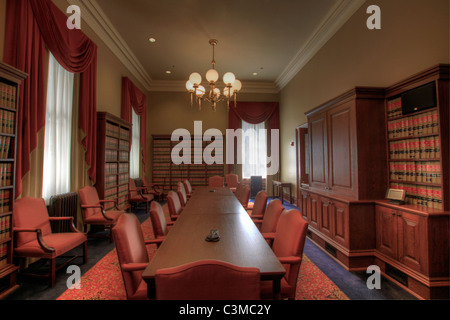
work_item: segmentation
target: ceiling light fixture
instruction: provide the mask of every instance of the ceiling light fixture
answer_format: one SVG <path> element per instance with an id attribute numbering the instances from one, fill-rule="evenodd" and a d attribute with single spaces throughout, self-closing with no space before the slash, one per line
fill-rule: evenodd
<path id="1" fill-rule="evenodd" d="M 212 39 L 208 42 L 213 48 L 213 53 L 212 68 L 206 72 L 206 78 L 211 88 L 210 92 L 207 95 L 205 87 L 201 85 L 202 81 L 202 77 L 199 73 L 195 72 L 191 74 L 186 84 L 186 89 L 190 92 L 191 100 L 191 107 L 193 107 L 194 101 L 196 99 L 198 107 L 201 111 L 202 101 L 204 99 L 212 103 L 213 109 L 216 112 L 217 103 L 226 99 L 227 103 L 227 110 L 229 110 L 229 105 L 232 95 L 234 99 L 235 107 L 237 102 L 236 99 L 237 93 L 241 90 L 242 86 L 241 82 L 237 80 L 234 74 L 230 72 L 224 73 L 223 80 L 225 87 L 222 92 L 215 86 L 219 78 L 219 73 L 215 70 L 214 49 L 218 42 L 219 41 Z"/>

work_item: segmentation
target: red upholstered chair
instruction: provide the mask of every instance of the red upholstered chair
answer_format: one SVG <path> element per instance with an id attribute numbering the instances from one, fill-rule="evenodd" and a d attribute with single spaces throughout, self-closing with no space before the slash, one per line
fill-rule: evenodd
<path id="1" fill-rule="evenodd" d="M 192 195 L 193 189 L 189 181 L 190 180 L 184 180 L 183 182 L 185 189 L 188 200 Z"/>
<path id="2" fill-rule="evenodd" d="M 43 199 L 38 199 L 26 197 L 15 202 L 14 211 L 14 226 L 13 231 L 15 235 L 14 250 L 14 257 L 23 258 L 30 257 L 50 260 L 49 283 L 51 287 L 55 287 L 55 278 L 56 271 L 66 266 L 74 260 L 76 256 L 66 262 L 57 268 L 56 265 L 56 258 L 79 246 L 83 246 L 83 263 L 87 262 L 87 235 L 78 231 L 73 224 L 73 218 L 69 217 L 49 217 L 45 203 Z M 50 221 L 67 221 L 71 226 L 72 232 L 62 233 L 52 233 Z"/>
<path id="3" fill-rule="evenodd" d="M 146 194 L 152 194 L 157 201 L 162 201 L 163 199 L 163 193 L 161 189 L 158 185 L 148 183 L 146 177 L 144 176 L 141 177 L 142 185 L 145 189 L 143 189 L 143 193 Z"/>
<path id="4" fill-rule="evenodd" d="M 166 219 L 165 215 L 161 206 L 159 203 L 155 201 L 151 203 L 150 216 L 153 230 L 155 239 L 159 239 L 164 240 L 169 231 L 169 227 L 173 225 L 175 223 L 173 222 L 167 222 Z"/>
<path id="5" fill-rule="evenodd" d="M 180 203 L 183 210 L 187 202 L 187 195 L 185 190 L 184 185 L 182 182 L 178 182 L 177 185 L 177 193 L 179 197 Z"/>
<path id="6" fill-rule="evenodd" d="M 178 194 L 173 191 L 169 191 L 168 195 L 167 196 L 167 200 L 169 211 L 170 217 L 172 221 L 175 221 L 181 213 L 182 209 Z"/>
<path id="7" fill-rule="evenodd" d="M 245 187 L 244 183 L 242 181 L 240 182 L 239 182 L 236 189 L 235 196 L 239 199 L 240 196 L 242 192 Z"/>
<path id="8" fill-rule="evenodd" d="M 144 240 L 144 237 L 141 225 L 135 215 L 126 213 L 120 216 L 117 223 L 112 230 L 113 237 L 120 266 L 127 297 L 128 300 L 144 300 L 148 299 L 147 294 L 147 284 L 142 278 L 142 273 L 147 266 L 149 261 L 146 245 L 154 244 L 158 244 L 163 241 L 159 239 L 153 240 Z"/>
<path id="9" fill-rule="evenodd" d="M 281 299 L 295 299 L 296 289 L 299 272 L 302 260 L 308 224 L 301 215 L 299 211 L 295 209 L 284 210 L 279 219 L 274 239 L 273 238 L 272 250 L 286 269 L 286 273 L 281 282 Z M 272 298 L 272 282 L 263 281 L 262 286 L 262 298 Z"/>
<path id="10" fill-rule="evenodd" d="M 263 190 L 259 192 L 258 192 L 255 198 L 255 200 L 253 206 L 248 208 L 247 211 L 252 218 L 253 219 L 263 219 L 267 204 L 267 200 L 268 198 L 267 193 Z"/>
<path id="11" fill-rule="evenodd" d="M 239 196 L 238 199 L 244 208 L 247 209 L 249 201 L 250 193 L 250 188 L 249 186 L 245 186 Z"/>
<path id="12" fill-rule="evenodd" d="M 208 186 L 211 188 L 222 188 L 224 185 L 224 178 L 220 176 L 212 176 L 214 177 L 210 177 L 209 180 Z"/>
<path id="13" fill-rule="evenodd" d="M 259 269 L 250 267 L 238 267 L 222 261 L 212 260 L 203 260 L 171 268 L 156 270 L 155 280 L 156 298 L 158 300 L 260 300 L 260 295 L 258 289 L 260 286 L 260 273 Z"/>
<path id="14" fill-rule="evenodd" d="M 260 231 L 266 239 L 269 244 L 271 244 L 275 234 L 280 216 L 284 209 L 280 200 L 278 199 L 273 199 L 267 204 L 266 211 L 262 220 L 258 219 L 253 219 L 253 220 Z"/>
<path id="15" fill-rule="evenodd" d="M 146 213 L 149 213 L 150 203 L 154 200 L 154 196 L 151 194 L 145 194 L 141 191 L 147 189 L 144 187 L 136 187 L 135 180 L 130 178 L 129 181 L 129 202 L 132 203 L 145 203 L 146 207 Z"/>
<path id="16" fill-rule="evenodd" d="M 238 175 L 231 173 L 225 175 L 225 181 L 228 188 L 230 188 L 233 193 L 235 193 L 237 188 L 238 183 L 239 183 L 238 179 Z"/>
<path id="17" fill-rule="evenodd" d="M 91 186 L 85 186 L 78 191 L 80 200 L 84 226 L 84 231 L 88 230 L 87 229 L 87 225 L 91 225 L 101 229 L 105 229 L 109 231 L 107 236 L 112 242 L 111 228 L 116 224 L 117 220 L 121 214 L 125 213 L 125 211 L 117 209 L 117 205 L 116 200 L 100 200 L 98 196 L 97 189 Z M 116 210 L 105 212 L 103 204 L 109 202 L 113 202 L 116 206 Z M 89 236 L 96 237 L 103 237 L 93 234 Z"/>

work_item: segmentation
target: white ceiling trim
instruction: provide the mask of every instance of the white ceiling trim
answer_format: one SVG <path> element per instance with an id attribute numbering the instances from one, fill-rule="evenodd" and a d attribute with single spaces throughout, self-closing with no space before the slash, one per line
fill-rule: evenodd
<path id="1" fill-rule="evenodd" d="M 289 82 L 314 56 L 333 36 L 350 18 L 365 2 L 365 0 L 342 0 L 333 7 L 325 18 L 308 40 L 305 46 L 300 49 L 281 74 L 275 81 L 277 86 L 282 90 Z"/>
<path id="2" fill-rule="evenodd" d="M 140 83 L 146 90 L 150 90 L 152 79 L 124 40 L 95 0 L 65 0 L 71 5 L 76 5 L 80 7 L 82 13 L 81 17 L 93 30 Z"/>

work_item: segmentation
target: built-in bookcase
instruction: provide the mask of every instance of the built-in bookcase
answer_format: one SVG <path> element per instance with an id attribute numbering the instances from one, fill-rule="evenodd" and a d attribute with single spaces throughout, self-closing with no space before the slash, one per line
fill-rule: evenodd
<path id="1" fill-rule="evenodd" d="M 179 142 L 177 141 L 171 141 L 171 135 L 153 135 L 153 140 L 152 153 L 153 157 L 152 172 L 152 181 L 163 189 L 165 195 L 171 190 L 176 189 L 177 183 L 187 179 L 191 182 L 192 187 L 208 185 L 208 178 L 215 175 L 224 176 L 225 168 L 224 164 L 216 164 L 208 165 L 203 160 L 203 155 L 204 149 L 212 142 L 206 141 L 198 141 L 195 143 L 195 137 L 191 136 L 191 164 L 183 164 L 177 165 L 173 163 L 171 158 L 172 150 Z M 201 159 L 195 158 L 201 154 Z M 196 162 L 201 162 L 201 164 L 196 164 Z M 197 149 L 201 146 L 200 150 Z"/>
<path id="2" fill-rule="evenodd" d="M 15 194 L 16 151 L 17 138 L 18 102 L 18 96 L 22 82 L 28 75 L 6 64 L 0 62 L 0 298 L 4 297 L 16 288 L 16 276 L 18 268 L 13 263 L 13 217 Z"/>
<path id="3" fill-rule="evenodd" d="M 387 125 L 389 176 L 389 187 L 406 191 L 406 203 L 432 209 L 449 210 L 448 183 L 444 177 L 448 177 L 448 137 L 449 133 L 448 124 L 449 111 L 448 98 L 448 80 L 443 79 L 446 73 L 448 77 L 448 67 L 440 66 L 426 72 L 420 76 L 416 76 L 403 84 L 387 90 L 386 111 Z M 427 85 L 434 88 L 434 95 L 435 105 L 424 109 L 419 105 L 406 114 L 402 101 L 402 95 Z"/>
<path id="4" fill-rule="evenodd" d="M 130 206 L 129 201 L 129 184 L 130 170 L 129 166 L 130 152 L 131 124 L 115 116 L 105 112 L 97 112 L 98 135 L 97 150 L 97 177 L 96 186 L 100 199 L 109 200 L 117 200 L 116 204 L 120 210 L 128 210 Z M 115 210 L 115 203 L 105 203 L 105 210 Z"/>

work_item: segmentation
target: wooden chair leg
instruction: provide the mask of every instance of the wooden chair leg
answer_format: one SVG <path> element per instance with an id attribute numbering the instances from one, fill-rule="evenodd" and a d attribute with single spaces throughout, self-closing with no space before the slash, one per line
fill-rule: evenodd
<path id="1" fill-rule="evenodd" d="M 49 270 L 50 286 L 53 288 L 55 286 L 56 280 L 56 258 L 52 258 L 51 260 L 50 258 L 50 270 Z"/>

